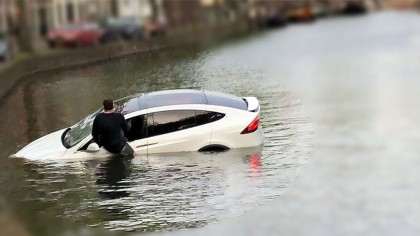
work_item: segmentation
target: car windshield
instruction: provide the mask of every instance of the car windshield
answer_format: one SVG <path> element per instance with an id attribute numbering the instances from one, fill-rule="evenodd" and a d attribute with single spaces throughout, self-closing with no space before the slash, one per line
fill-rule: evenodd
<path id="1" fill-rule="evenodd" d="M 65 24 L 58 28 L 59 30 L 63 30 L 71 32 L 74 31 L 87 30 L 96 29 L 100 27 L 95 23 L 68 23 L 70 24 Z"/>
<path id="2" fill-rule="evenodd" d="M 71 148 L 91 134 L 93 122 L 96 115 L 100 113 L 103 110 L 101 109 L 88 116 L 70 128 L 62 140 L 64 146 L 68 148 Z"/>
<path id="3" fill-rule="evenodd" d="M 118 26 L 135 25 L 136 23 L 136 19 L 134 18 L 108 18 L 107 20 L 107 24 L 110 26 Z"/>
<path id="4" fill-rule="evenodd" d="M 77 30 L 80 29 L 80 26 L 75 24 L 66 24 L 64 25 L 63 25 L 58 29 L 71 31 L 73 30 Z"/>
<path id="5" fill-rule="evenodd" d="M 99 113 L 103 111 L 102 108 L 88 116 L 71 127 L 64 136 L 62 140 L 63 144 L 67 149 L 73 147 L 91 134 L 94 119 Z M 114 101 L 115 111 L 124 115 L 138 110 L 140 109 L 137 97 L 138 95 L 131 96 Z"/>

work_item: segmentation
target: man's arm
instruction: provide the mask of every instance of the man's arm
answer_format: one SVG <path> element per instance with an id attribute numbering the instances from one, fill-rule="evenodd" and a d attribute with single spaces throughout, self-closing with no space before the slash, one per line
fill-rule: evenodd
<path id="1" fill-rule="evenodd" d="M 92 131 L 92 135 L 94 142 L 98 144 L 100 146 L 101 146 L 100 139 L 100 137 L 98 127 L 97 120 L 95 117 L 93 124 Z"/>
<path id="2" fill-rule="evenodd" d="M 127 135 L 129 130 L 130 130 L 131 126 L 131 122 L 127 122 L 124 117 L 125 116 L 121 115 L 122 119 L 122 128 L 125 136 Z"/>

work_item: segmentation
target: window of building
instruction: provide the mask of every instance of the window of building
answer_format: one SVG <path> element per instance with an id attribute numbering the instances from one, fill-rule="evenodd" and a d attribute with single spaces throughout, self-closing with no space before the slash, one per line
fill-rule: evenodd
<path id="1" fill-rule="evenodd" d="M 74 11 L 74 7 L 72 3 L 67 3 L 66 6 L 66 10 L 67 18 L 68 22 L 74 22 L 75 18 Z"/>

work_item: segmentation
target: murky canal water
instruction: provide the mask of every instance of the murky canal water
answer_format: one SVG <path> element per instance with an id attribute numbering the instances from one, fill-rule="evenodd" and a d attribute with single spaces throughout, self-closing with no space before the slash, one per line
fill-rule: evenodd
<path id="1" fill-rule="evenodd" d="M 0 149 L 3 155 L 0 159 L 1 195 L 12 208 L 16 214 L 31 231 L 41 235 L 56 234 L 66 227 L 86 226 L 117 231 L 164 231 L 198 227 L 225 219 L 238 216 L 279 196 L 290 186 L 301 166 L 308 161 L 312 146 L 313 134 L 312 125 L 298 98 L 286 90 L 278 79 L 266 77 L 263 73 L 248 66 L 225 59 L 219 47 L 211 49 L 196 48 L 173 50 L 145 56 L 131 56 L 89 67 L 56 72 L 44 73 L 25 79 L 1 105 L 3 111 L 0 115 Z M 217 154 L 188 153 L 136 157 L 133 161 L 98 160 L 69 162 L 50 162 L 36 163 L 7 157 L 29 142 L 43 135 L 73 124 L 99 107 L 104 97 L 118 98 L 141 92 L 176 88 L 200 88 L 230 93 L 240 96 L 257 96 L 262 107 L 261 121 L 265 136 L 264 148 L 239 149 Z"/>
<path id="2" fill-rule="evenodd" d="M 213 48 L 170 51 L 145 57 L 131 56 L 112 62 L 80 69 L 38 75 L 21 84 L 1 105 L 0 122 L 0 148 L 2 155 L 0 166 L 1 195 L 13 210 L 33 232 L 44 233 L 47 223 L 52 234 L 69 224 L 125 231 L 152 231 L 194 228 L 216 222 L 221 222 L 201 229 L 176 233 L 190 235 L 358 235 L 418 235 L 420 231 L 417 223 L 420 218 L 418 174 L 419 108 L 419 84 L 420 16 L 415 12 L 386 12 L 361 17 L 331 19 L 307 25 L 295 25 L 283 30 L 273 31 Z M 262 123 L 266 141 L 263 149 L 234 150 L 216 155 L 194 153 L 141 157 L 129 162 L 123 161 L 115 163 L 100 160 L 68 163 L 32 163 L 6 157 L 28 142 L 46 133 L 70 125 L 97 108 L 104 97 L 116 98 L 139 92 L 182 87 L 191 87 L 228 92 L 238 95 L 253 95 L 259 98 L 262 105 Z M 297 173 L 307 161 L 311 160 L 298 182 L 290 188 Z"/>
<path id="3" fill-rule="evenodd" d="M 313 158 L 296 183 L 277 199 L 240 217 L 192 231 L 178 232 L 170 235 L 292 235 L 296 236 L 359 235 L 379 236 L 390 235 L 420 235 L 420 174 L 419 170 L 420 116 L 420 14 L 416 12 L 383 12 L 360 17 L 342 18 L 318 22 L 312 25 L 302 25 L 271 33 L 220 52 L 226 59 L 251 64 L 265 72 L 270 77 L 274 77 L 301 99 L 313 122 L 315 133 Z"/>

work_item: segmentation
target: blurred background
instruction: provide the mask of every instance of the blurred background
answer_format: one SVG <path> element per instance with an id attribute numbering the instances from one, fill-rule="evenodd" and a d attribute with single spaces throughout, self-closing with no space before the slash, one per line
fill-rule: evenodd
<path id="1" fill-rule="evenodd" d="M 0 58 L 4 61 L 12 60 L 14 54 L 21 52 L 38 53 L 45 53 L 50 52 L 57 48 L 75 48 L 98 45 L 127 40 L 149 40 L 158 36 L 163 37 L 176 33 L 189 32 L 211 26 L 237 22 L 245 23 L 252 28 L 276 27 L 296 22 L 310 22 L 318 18 L 335 16 L 345 14 L 360 14 L 374 10 L 394 8 L 414 8 L 419 5 L 419 0 L 177 0 L 49 0 L 0 0 Z"/>
<path id="2" fill-rule="evenodd" d="M 420 235 L 420 175 L 419 169 L 420 70 L 420 17 L 418 0 L 128 0 L 0 0 L 0 178 L 0 235 L 104 235 L 111 232 L 152 233 L 165 230 L 178 235 L 391 235 Z M 200 153 L 139 157 L 130 162 L 99 160 L 39 163 L 8 157 L 25 145 L 46 134 L 72 125 L 101 106 L 101 101 L 108 97 L 116 99 L 136 93 L 177 88 L 201 88 L 245 96 L 257 96 L 261 105 L 261 123 L 266 141 L 262 150 L 232 150 L 225 153 L 208 155 Z"/>

